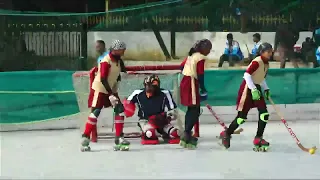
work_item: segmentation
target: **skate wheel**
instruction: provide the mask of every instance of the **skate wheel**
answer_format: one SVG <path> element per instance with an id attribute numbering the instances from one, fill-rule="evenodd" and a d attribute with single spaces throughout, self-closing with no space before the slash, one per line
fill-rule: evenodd
<path id="1" fill-rule="evenodd" d="M 91 151 L 91 148 L 89 147 L 81 147 L 81 151 L 84 152 Z"/>
<path id="2" fill-rule="evenodd" d="M 129 151 L 129 147 L 128 146 L 124 146 L 119 149 L 122 151 Z"/>

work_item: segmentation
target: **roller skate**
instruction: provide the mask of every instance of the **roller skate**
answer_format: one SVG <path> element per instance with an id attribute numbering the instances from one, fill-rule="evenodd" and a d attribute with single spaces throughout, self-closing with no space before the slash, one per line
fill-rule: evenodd
<path id="1" fill-rule="evenodd" d="M 125 139 L 123 138 L 125 137 L 115 137 L 115 142 L 114 151 L 129 151 L 129 148 L 130 142 Z"/>
<path id="2" fill-rule="evenodd" d="M 253 141 L 254 146 L 253 150 L 256 152 L 267 152 L 269 148 L 269 144 L 270 146 L 269 142 L 268 142 L 261 137 L 255 137 Z"/>
<path id="3" fill-rule="evenodd" d="M 225 130 L 222 134 L 222 132 L 220 133 L 221 143 L 220 145 L 224 147 L 225 149 L 229 149 L 230 147 L 230 143 L 231 135 L 228 135 L 226 131 Z"/>
<path id="4" fill-rule="evenodd" d="M 91 149 L 89 145 L 90 143 L 90 139 L 84 135 L 82 136 L 81 147 L 81 151 L 83 152 L 87 151 L 91 151 Z"/>
<path id="5" fill-rule="evenodd" d="M 198 142 L 198 138 L 194 137 L 189 134 L 185 133 L 184 136 L 181 137 L 180 141 L 179 145 L 180 143 L 180 147 L 181 146 L 188 149 L 196 149 L 197 147 Z"/>

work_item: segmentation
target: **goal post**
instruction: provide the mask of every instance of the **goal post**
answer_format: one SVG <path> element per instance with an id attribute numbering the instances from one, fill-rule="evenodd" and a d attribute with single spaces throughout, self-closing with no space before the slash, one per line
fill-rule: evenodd
<path id="1" fill-rule="evenodd" d="M 147 75 L 154 74 L 159 76 L 161 88 L 165 89 L 170 90 L 176 103 L 178 107 L 177 116 L 179 117 L 179 121 L 174 121 L 173 124 L 177 125 L 179 122 L 179 130 L 184 124 L 184 112 L 180 103 L 180 99 L 179 87 L 181 75 L 180 72 L 180 65 L 156 65 L 154 66 L 126 66 L 127 72 L 128 73 L 122 74 L 122 78 L 120 82 L 118 93 L 121 101 L 122 100 L 130 95 L 134 90 L 144 88 L 143 83 L 144 79 Z M 73 74 L 73 84 L 76 94 L 80 112 L 82 114 L 80 124 L 81 129 L 82 131 L 90 111 L 88 107 L 88 96 L 90 87 L 89 86 L 89 71 L 80 71 Z M 113 131 L 113 111 L 110 107 L 105 109 L 103 109 L 98 119 L 98 138 L 110 138 L 114 136 Z M 136 114 L 132 117 L 125 119 L 124 132 L 126 137 L 136 137 L 141 135 L 140 131 L 137 126 L 138 118 Z"/>

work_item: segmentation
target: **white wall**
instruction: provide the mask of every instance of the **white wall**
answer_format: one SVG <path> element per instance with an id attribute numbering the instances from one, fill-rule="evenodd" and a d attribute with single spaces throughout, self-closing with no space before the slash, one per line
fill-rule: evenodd
<path id="1" fill-rule="evenodd" d="M 124 59 L 131 60 L 165 60 L 165 57 L 153 32 L 88 32 L 88 56 L 95 58 L 95 41 L 100 39 L 106 42 L 108 48 L 113 40 L 118 39 L 125 41 L 127 44 L 127 51 Z M 218 59 L 223 52 L 226 39 L 226 35 L 230 32 L 188 32 L 184 33 L 176 33 L 176 56 L 186 56 L 189 50 L 196 41 L 200 39 L 206 38 L 211 40 L 213 44 L 213 48 L 211 52 L 208 57 L 214 60 Z M 244 34 L 237 32 L 232 32 L 234 36 L 234 39 L 238 41 L 246 58 L 248 54 L 245 44 L 247 44 L 250 51 L 253 48 L 252 35 L 257 32 L 251 32 Z M 261 34 L 263 42 L 268 42 L 274 45 L 274 40 L 275 32 L 258 32 Z M 161 32 L 161 35 L 170 53 L 171 50 L 170 32 Z M 302 44 L 306 37 L 311 37 L 313 32 L 300 32 L 300 38 L 297 44 Z"/>

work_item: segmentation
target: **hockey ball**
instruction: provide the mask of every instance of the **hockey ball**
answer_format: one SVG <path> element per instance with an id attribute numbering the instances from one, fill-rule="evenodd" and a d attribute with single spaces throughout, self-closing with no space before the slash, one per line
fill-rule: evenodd
<path id="1" fill-rule="evenodd" d="M 309 148 L 309 153 L 312 154 L 314 154 L 316 150 L 314 149 L 316 148 L 311 148 L 310 150 Z"/>

